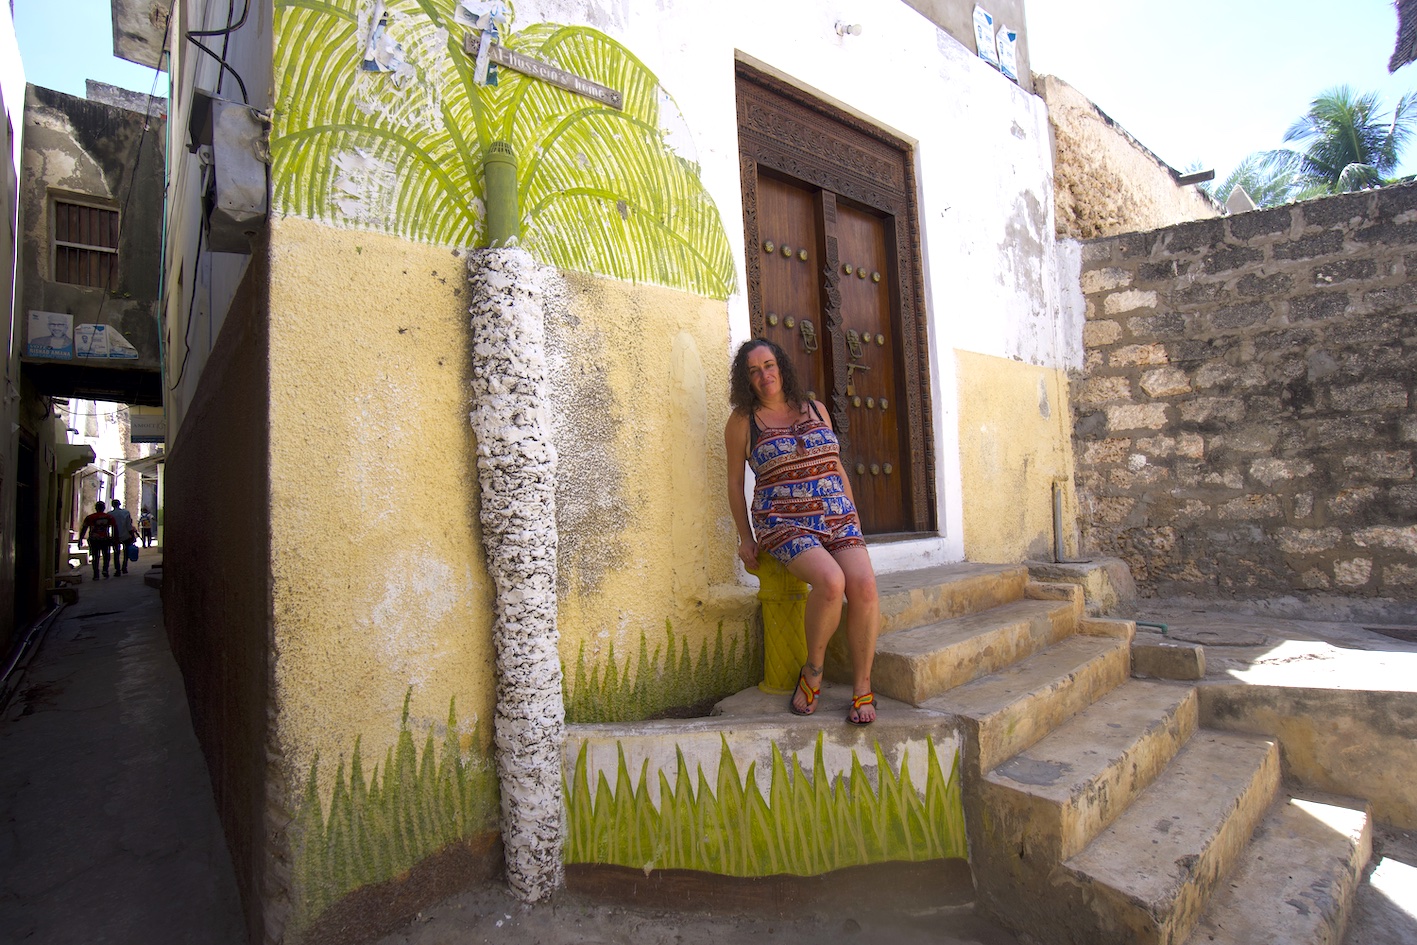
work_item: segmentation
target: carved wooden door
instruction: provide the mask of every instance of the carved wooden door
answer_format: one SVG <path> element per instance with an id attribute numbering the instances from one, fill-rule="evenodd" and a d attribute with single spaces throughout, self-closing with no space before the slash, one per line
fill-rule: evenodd
<path id="1" fill-rule="evenodd" d="M 822 237 L 819 196 L 809 186 L 766 175 L 759 180 L 760 219 L 764 240 L 760 246 L 762 273 L 761 290 L 765 316 L 761 334 L 783 348 L 792 361 L 804 390 L 814 399 L 826 399 L 832 384 L 821 346 L 823 326 L 821 281 Z"/>
<path id="2" fill-rule="evenodd" d="M 780 345 L 788 354 L 809 397 L 831 402 L 834 390 L 845 394 L 847 423 L 833 422 L 843 432 L 843 461 L 850 476 L 864 528 L 868 534 L 910 531 L 904 487 L 910 471 L 901 450 L 899 372 L 893 352 L 899 346 L 893 322 L 893 281 L 885 234 L 887 222 L 877 214 L 844 204 L 837 194 L 763 173 L 757 180 L 760 271 L 759 286 L 764 312 L 762 335 Z M 840 330 L 826 338 L 827 315 L 822 287 L 823 248 L 830 238 L 840 247 Z M 844 372 L 837 370 L 831 352 L 839 348 L 846 352 Z"/>
<path id="3" fill-rule="evenodd" d="M 901 449 L 901 405 L 898 354 L 900 343 L 893 317 L 894 271 L 885 236 L 888 221 L 871 212 L 836 201 L 836 229 L 840 254 L 841 286 L 841 339 L 847 350 L 847 375 L 843 380 L 851 432 L 849 447 L 843 457 L 852 478 L 858 508 L 871 533 L 909 531 L 904 486 L 909 476 L 908 462 Z"/>
<path id="4" fill-rule="evenodd" d="M 919 533 L 933 529 L 933 447 L 928 421 L 926 346 L 923 319 L 918 309 L 918 262 L 909 165 L 897 142 L 875 140 L 798 92 L 739 65 L 739 113 L 751 319 L 754 334 L 772 339 L 789 354 L 808 394 L 828 405 L 867 535 Z"/>

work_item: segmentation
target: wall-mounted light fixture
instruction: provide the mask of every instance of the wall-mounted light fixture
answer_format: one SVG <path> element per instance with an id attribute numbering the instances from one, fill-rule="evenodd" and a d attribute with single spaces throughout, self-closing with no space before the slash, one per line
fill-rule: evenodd
<path id="1" fill-rule="evenodd" d="M 838 35 L 843 36 L 850 35 L 857 36 L 861 35 L 863 29 L 861 24 L 848 24 L 839 20 L 835 25 L 835 30 Z"/>

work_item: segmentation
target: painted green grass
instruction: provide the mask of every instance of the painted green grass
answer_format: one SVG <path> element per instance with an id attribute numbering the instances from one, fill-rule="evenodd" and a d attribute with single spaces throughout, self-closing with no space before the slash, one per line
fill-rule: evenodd
<path id="1" fill-rule="evenodd" d="M 707 699 L 723 697 L 756 684 L 762 676 L 761 638 L 749 624 L 725 646 L 723 622 L 719 622 L 712 652 L 707 639 L 702 641 L 696 662 L 689 641 L 677 641 L 670 620 L 665 620 L 665 642 L 651 648 L 646 635 L 641 633 L 639 652 L 633 673 L 629 664 L 621 666 L 612 642 L 601 666 L 587 666 L 584 641 L 579 648 L 574 674 L 563 665 L 563 695 L 568 723 L 637 721 L 674 708 L 689 706 Z"/>
<path id="2" fill-rule="evenodd" d="M 614 789 L 602 773 L 593 792 L 588 782 L 586 750 L 583 745 L 566 792 L 567 818 L 566 862 L 620 865 L 641 869 L 688 869 L 742 877 L 788 874 L 807 876 L 870 863 L 966 857 L 958 751 L 946 778 L 932 742 L 929 747 L 927 782 L 923 799 L 912 784 L 905 758 L 897 775 L 876 745 L 877 785 L 875 789 L 855 753 L 849 778 L 828 778 L 823 760 L 823 735 L 818 735 L 810 778 L 793 755 L 789 766 L 774 744 L 770 779 L 766 794 L 758 789 L 755 766 L 749 766 L 745 784 L 724 739 L 716 787 L 709 784 L 701 768 L 694 779 L 680 750 L 674 787 L 660 770 L 658 808 L 649 800 L 647 759 L 634 785 L 621 748 Z"/>
<path id="3" fill-rule="evenodd" d="M 382 766 L 376 763 L 366 783 L 358 738 L 347 770 L 341 757 L 327 815 L 323 810 L 318 787 L 318 756 L 313 762 L 293 832 L 296 877 L 303 898 L 302 913 L 312 919 L 353 889 L 390 880 L 452 842 L 497 828 L 498 785 L 492 763 L 463 759 L 456 728 L 455 704 L 450 703 L 447 731 L 440 747 L 430 731 L 420 756 L 408 725 L 410 691 L 406 696 L 397 744 L 387 749 Z"/>

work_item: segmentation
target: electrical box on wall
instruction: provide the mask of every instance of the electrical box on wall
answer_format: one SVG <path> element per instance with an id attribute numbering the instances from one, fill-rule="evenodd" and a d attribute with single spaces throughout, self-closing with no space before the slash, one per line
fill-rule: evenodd
<path id="1" fill-rule="evenodd" d="M 207 225 L 207 241 L 211 251 L 247 254 L 251 252 L 250 239 L 264 227 L 268 209 L 269 122 L 264 115 L 247 105 L 223 100 L 197 89 L 194 94 L 189 123 L 189 150 L 199 152 L 206 147 L 207 181 L 204 208 Z"/>

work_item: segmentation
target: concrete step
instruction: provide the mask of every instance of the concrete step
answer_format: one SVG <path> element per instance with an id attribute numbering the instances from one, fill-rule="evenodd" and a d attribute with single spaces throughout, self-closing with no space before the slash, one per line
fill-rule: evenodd
<path id="1" fill-rule="evenodd" d="M 1081 853 L 1064 862 L 1055 877 L 1055 889 L 1070 902 L 1057 913 L 1073 934 L 1099 945 L 1174 945 L 1187 939 L 1214 891 L 1238 861 L 1279 788 L 1279 750 L 1274 742 L 1260 737 L 1203 730 L 1197 733 L 1171 764 L 1129 807 Z"/>
<path id="2" fill-rule="evenodd" d="M 874 690 L 915 705 L 978 678 L 1000 670 L 1072 634 L 1076 625 L 1074 605 L 1070 601 L 1019 600 L 976 613 L 889 634 L 879 639 L 871 677 Z"/>
<path id="3" fill-rule="evenodd" d="M 1072 636 L 999 671 L 920 703 L 921 707 L 962 717 L 966 733 L 967 755 L 974 770 L 988 771 L 1031 745 L 1126 680 L 1129 672 L 1129 652 L 1125 641 L 1106 637 Z"/>
<path id="4" fill-rule="evenodd" d="M 880 633 L 884 635 L 968 614 L 982 612 L 1023 598 L 1029 581 L 1027 568 L 1021 565 L 997 565 L 962 563 L 878 576 L 877 582 L 882 622 Z"/>
<path id="5" fill-rule="evenodd" d="M 1371 818 L 1366 803 L 1355 799 L 1282 796 L 1262 822 L 1240 864 L 1216 895 L 1190 938 L 1191 945 L 1247 945 L 1261 941 L 1283 945 L 1339 945 L 1359 882 L 1372 850 Z"/>
<path id="6" fill-rule="evenodd" d="M 1030 583 L 1027 568 L 1021 565 L 1000 565 L 961 563 L 877 576 L 881 616 L 880 639 L 938 623 L 981 613 L 1023 600 Z M 852 661 L 847 650 L 845 629 L 851 607 L 848 601 L 837 631 L 829 643 L 825 667 L 826 678 L 836 681 L 851 681 Z"/>
<path id="7" fill-rule="evenodd" d="M 980 793 L 995 819 L 994 830 L 1009 856 L 1025 858 L 1027 869 L 1046 870 L 1081 851 L 1157 778 L 1197 729 L 1198 699 L 1195 687 L 1129 679 L 1033 745 L 983 775 Z"/>

